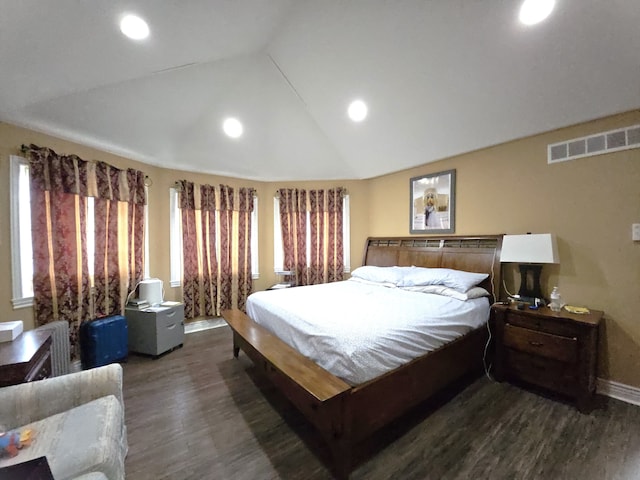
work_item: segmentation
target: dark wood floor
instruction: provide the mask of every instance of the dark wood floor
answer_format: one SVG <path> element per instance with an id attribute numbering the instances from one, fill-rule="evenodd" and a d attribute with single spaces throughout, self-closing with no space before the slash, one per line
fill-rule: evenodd
<path id="1" fill-rule="evenodd" d="M 331 474 L 325 465 L 327 450 L 306 420 L 257 375 L 245 355 L 235 360 L 232 355 L 230 329 L 224 327 L 186 335 L 185 346 L 156 360 L 132 355 L 124 366 L 124 393 L 130 450 L 126 462 L 127 479 L 252 479 L 331 479 Z M 497 383 L 483 377 L 439 400 L 423 406 L 375 437 L 363 452 L 364 459 L 352 474 L 352 479 L 531 479 L 628 480 L 640 478 L 640 408 L 614 400 L 607 400 L 590 415 L 583 415 L 570 405 L 550 400 L 510 385 Z"/>

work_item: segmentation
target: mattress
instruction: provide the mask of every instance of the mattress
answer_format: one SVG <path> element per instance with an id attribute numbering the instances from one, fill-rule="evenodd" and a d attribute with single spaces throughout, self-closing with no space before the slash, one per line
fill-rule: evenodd
<path id="1" fill-rule="evenodd" d="M 416 292 L 348 280 L 340 282 L 253 293 L 247 300 L 247 313 L 252 319 L 308 358 L 352 386 L 361 384 L 427 353 L 485 324 L 489 316 L 489 300 L 485 297 L 465 301 L 435 294 Z"/>

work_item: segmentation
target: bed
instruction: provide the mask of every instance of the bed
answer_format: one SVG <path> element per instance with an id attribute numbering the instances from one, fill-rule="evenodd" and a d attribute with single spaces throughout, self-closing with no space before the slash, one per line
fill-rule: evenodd
<path id="1" fill-rule="evenodd" d="M 222 315 L 233 331 L 233 351 L 235 357 L 242 349 L 253 362 L 317 429 L 327 442 L 332 453 L 334 473 L 340 478 L 347 478 L 352 468 L 352 453 L 357 445 L 376 431 L 426 399 L 467 375 L 481 372 L 483 368 L 483 355 L 487 340 L 487 331 L 484 321 L 467 329 L 466 333 L 426 354 L 418 356 L 384 373 L 351 378 L 339 371 L 335 375 L 289 345 L 297 345 L 283 333 L 287 342 L 270 332 L 268 328 L 283 330 L 281 326 L 273 325 L 262 326 L 250 317 L 252 313 L 250 307 L 247 314 L 237 310 L 225 310 Z M 362 265 L 367 266 L 401 266 L 436 267 L 488 274 L 488 278 L 479 285 L 490 293 L 488 304 L 492 302 L 500 284 L 500 266 L 499 259 L 502 240 L 502 235 L 468 236 L 367 238 Z M 348 316 L 350 310 L 346 307 L 344 314 Z M 281 295 L 277 291 L 268 293 Z"/>

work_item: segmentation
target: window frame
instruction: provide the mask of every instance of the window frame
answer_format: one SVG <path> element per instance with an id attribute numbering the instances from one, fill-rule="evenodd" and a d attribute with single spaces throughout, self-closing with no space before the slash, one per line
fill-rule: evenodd
<path id="1" fill-rule="evenodd" d="M 251 267 L 252 279 L 260 279 L 259 268 L 259 247 L 258 224 L 258 208 L 259 204 L 258 195 L 253 195 L 253 210 L 251 214 Z"/>
<path id="2" fill-rule="evenodd" d="M 174 187 L 170 187 L 170 248 L 170 283 L 171 287 L 180 287 L 182 275 L 182 227 L 180 219 L 180 212 L 178 200 L 178 190 Z"/>
<path id="3" fill-rule="evenodd" d="M 150 279 L 150 269 L 149 246 L 149 192 L 148 185 L 145 184 L 145 195 L 146 201 L 144 207 L 145 230 L 144 234 L 145 236 L 143 256 L 144 260 L 144 279 Z"/>
<path id="4" fill-rule="evenodd" d="M 24 293 L 24 275 L 23 260 L 24 254 L 21 239 L 21 233 L 22 229 L 20 219 L 20 172 L 23 165 L 29 168 L 29 163 L 27 159 L 19 156 L 10 155 L 10 211 L 11 233 L 11 252 L 12 274 L 12 304 L 14 310 L 33 306 L 33 289 L 30 296 Z M 33 261 L 33 250 L 31 253 L 31 264 Z M 31 265 L 31 273 L 34 269 Z"/>

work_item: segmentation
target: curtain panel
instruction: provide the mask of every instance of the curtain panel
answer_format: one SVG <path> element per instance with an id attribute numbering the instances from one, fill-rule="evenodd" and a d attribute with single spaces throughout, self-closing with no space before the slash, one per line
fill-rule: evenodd
<path id="1" fill-rule="evenodd" d="M 300 189 L 278 189 L 284 256 L 284 269 L 290 271 L 294 285 L 317 284 L 342 280 L 344 268 L 343 251 L 343 199 L 345 188 L 325 189 L 307 191 Z M 307 266 L 307 238 L 309 242 L 309 263 Z M 307 231 L 307 211 L 309 216 L 309 223 Z"/>
<path id="2" fill-rule="evenodd" d="M 177 184 L 180 195 L 179 205 L 181 210 L 183 237 L 183 294 L 185 306 L 185 318 L 189 319 L 201 316 L 220 316 L 222 309 L 237 308 L 244 310 L 247 298 L 252 290 L 251 263 L 251 216 L 255 191 L 251 188 L 241 188 L 237 189 L 224 185 L 216 187 L 209 185 L 198 185 L 181 179 Z"/>
<path id="3" fill-rule="evenodd" d="M 295 285 L 307 285 L 307 239 L 306 230 L 307 196 L 306 190 L 300 189 L 278 189 L 280 209 L 280 217 L 284 258 L 283 265 L 284 269 L 290 272 L 293 281 Z"/>
<path id="4" fill-rule="evenodd" d="M 123 312 L 127 295 L 143 277 L 144 207 L 146 200 L 144 184 L 144 173 L 133 169 L 121 170 L 102 162 L 87 162 L 74 155 L 60 155 L 50 149 L 31 145 L 25 150 L 30 166 L 30 185 L 34 266 L 34 317 L 37 326 L 57 320 L 68 320 L 73 359 L 79 354 L 78 333 L 81 322 L 94 318 Z M 89 197 L 94 197 L 94 229 L 95 253 L 93 260 L 87 254 L 87 206 Z M 94 261 L 93 294 L 89 272 L 89 261 Z"/>

